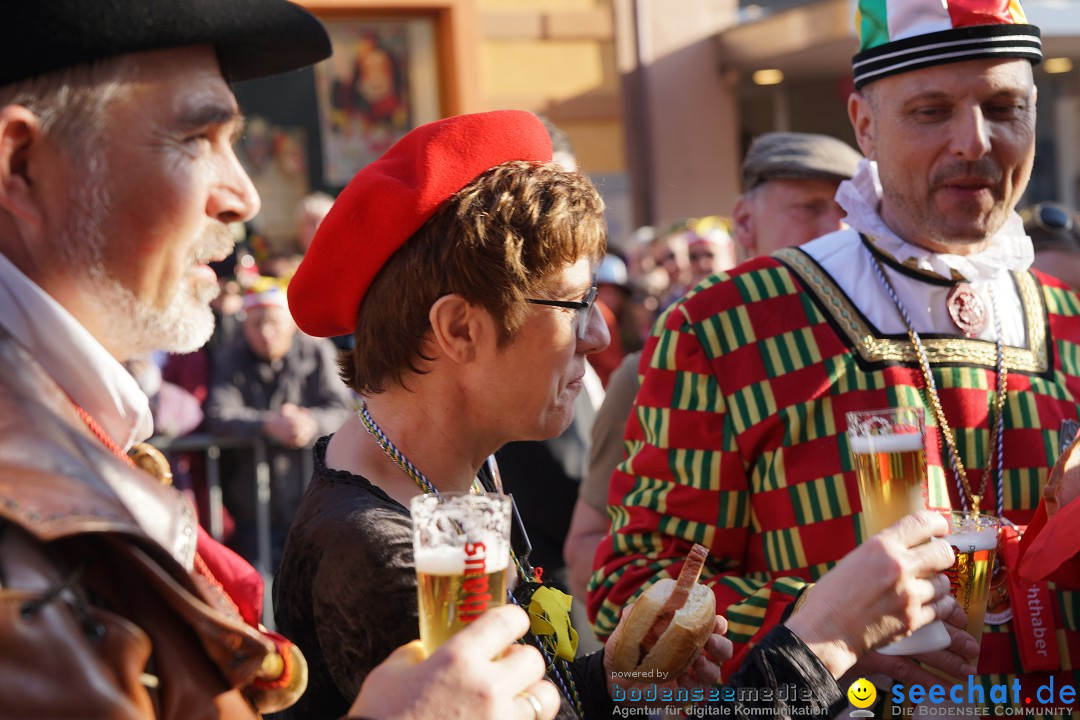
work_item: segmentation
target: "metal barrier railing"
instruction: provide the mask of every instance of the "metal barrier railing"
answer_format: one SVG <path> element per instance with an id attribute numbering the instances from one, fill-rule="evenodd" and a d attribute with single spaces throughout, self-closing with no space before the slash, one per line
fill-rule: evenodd
<path id="1" fill-rule="evenodd" d="M 220 541 L 224 538 L 224 506 L 220 467 L 221 451 L 228 449 L 251 449 L 255 461 L 255 475 L 257 555 L 253 563 L 264 579 L 266 587 L 264 607 L 264 623 L 273 630 L 271 594 L 273 570 L 271 527 L 271 505 L 272 469 L 268 457 L 268 446 L 278 447 L 263 437 L 251 438 L 231 438 L 201 433 L 177 437 L 154 436 L 148 442 L 170 457 L 170 462 L 175 464 L 174 454 L 185 452 L 201 452 L 205 460 L 205 466 L 208 507 L 207 528 L 212 537 Z M 313 458 L 310 446 L 299 450 L 302 459 L 301 476 L 306 484 L 313 473 Z"/>

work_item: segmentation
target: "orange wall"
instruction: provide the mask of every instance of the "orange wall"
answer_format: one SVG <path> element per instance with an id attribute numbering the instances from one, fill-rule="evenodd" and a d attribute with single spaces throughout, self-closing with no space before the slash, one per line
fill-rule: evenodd
<path id="1" fill-rule="evenodd" d="M 609 0 L 475 0 L 479 23 L 479 109 L 519 108 L 545 114 L 570 137 L 583 170 L 589 173 L 622 172 L 626 167 L 618 78 L 615 63 L 612 13 Z"/>
<path id="2" fill-rule="evenodd" d="M 298 0 L 303 5 L 322 17 L 422 14 L 436 17 L 440 28 L 440 56 L 445 82 L 443 89 L 445 115 L 503 108 L 524 109 L 545 114 L 571 137 L 583 170 L 590 173 L 618 173 L 626 168 L 617 72 L 614 59 L 614 35 L 610 0 L 360 0 Z"/>

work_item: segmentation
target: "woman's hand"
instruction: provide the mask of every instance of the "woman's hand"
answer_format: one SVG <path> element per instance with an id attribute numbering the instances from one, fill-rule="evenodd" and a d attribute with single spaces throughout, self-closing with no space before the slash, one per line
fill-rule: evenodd
<path id="1" fill-rule="evenodd" d="M 613 653 L 605 652 L 604 665 L 608 681 L 609 693 L 616 697 L 615 686 L 624 691 L 637 688 L 643 691 L 655 685 L 659 688 L 670 688 L 679 687 L 688 688 L 713 686 L 721 681 L 721 664 L 731 658 L 733 653 L 732 643 L 724 636 L 727 631 L 727 623 L 724 617 L 717 614 L 713 633 L 707 638 L 698 655 L 683 674 L 674 678 L 631 678 L 616 676 L 613 666 Z M 623 609 L 619 624 L 607 640 L 606 647 L 613 647 L 623 628 L 625 619 L 628 615 L 633 603 Z"/>
<path id="2" fill-rule="evenodd" d="M 728 627 L 726 619 L 722 615 L 717 615 L 714 630 L 704 644 L 701 652 L 691 665 L 687 672 L 674 680 L 681 687 L 706 687 L 718 684 L 722 681 L 721 664 L 731 658 L 733 654 L 733 643 L 725 637 Z"/>

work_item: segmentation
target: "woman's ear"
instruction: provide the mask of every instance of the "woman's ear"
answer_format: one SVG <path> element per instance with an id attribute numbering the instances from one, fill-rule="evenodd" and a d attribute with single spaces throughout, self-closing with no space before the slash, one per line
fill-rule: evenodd
<path id="1" fill-rule="evenodd" d="M 27 108 L 17 105 L 8 105 L 0 109 L 0 207 L 10 215 L 17 224 L 34 228 L 40 231 L 44 224 L 44 212 L 34 181 L 35 161 L 39 150 L 43 144 L 44 136 L 37 116 Z"/>
<path id="2" fill-rule="evenodd" d="M 481 339 L 494 330 L 490 315 L 481 307 L 471 304 L 459 295 L 449 294 L 441 297 L 433 304 L 429 312 L 432 340 L 440 355 L 460 364 L 472 362 L 477 356 Z"/>

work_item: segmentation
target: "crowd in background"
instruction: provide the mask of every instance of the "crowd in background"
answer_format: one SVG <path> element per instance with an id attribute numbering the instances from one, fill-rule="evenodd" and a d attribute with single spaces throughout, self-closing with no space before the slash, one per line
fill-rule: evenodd
<path id="1" fill-rule="evenodd" d="M 843 687 L 937 684 L 943 676 L 982 690 L 1001 682 L 1080 684 L 1078 602 L 1080 487 L 1080 307 L 1072 285 L 1080 234 L 1068 207 L 1023 199 L 1035 156 L 1035 81 L 1043 46 L 1017 3 L 861 0 L 849 115 L 860 152 L 832 137 L 767 132 L 746 148 L 735 206 L 608 239 L 602 197 L 555 126 L 522 109 L 455 116 L 417 126 L 357 173 L 337 198 L 313 195 L 298 206 L 295 244 L 271 252 L 243 228 L 260 210 L 260 195 L 233 151 L 242 120 L 230 83 L 305 67 L 331 54 L 328 32 L 311 13 L 282 0 L 203 4 L 162 0 L 144 24 L 129 0 L 93 10 L 69 3 L 19 4 L 0 68 L 0 423 L 0 697 L 13 716 L 235 717 L 283 711 L 285 718 L 578 720 L 625 715 L 616 650 L 645 591 L 675 578 L 714 602 L 668 687 L 769 689 L 768 697 L 702 700 L 710 714 L 835 715 L 866 704 Z M 428 654 L 417 642 L 426 576 L 413 549 L 412 500 L 508 494 L 508 539 L 462 543 L 462 594 L 506 580 L 506 606 L 486 611 Z M 874 532 L 849 412 L 884 406 L 922 411 L 910 503 Z M 1041 592 L 1058 656 L 1045 659 L 1023 615 L 987 613 L 992 632 L 955 596 L 962 545 L 945 516 L 960 507 L 995 514 L 1001 561 L 987 571 L 992 595 L 1019 611 Z M 906 657 L 885 646 L 936 621 L 946 632 L 934 651 Z M 583 602 L 600 650 L 586 653 L 570 621 Z M 177 472 L 145 443 L 155 428 Z M 630 660 L 648 659 L 649 647 L 630 646 Z"/>
<path id="2" fill-rule="evenodd" d="M 698 284 L 749 259 L 807 241 L 841 226 L 843 214 L 833 198 L 839 181 L 853 174 L 859 155 L 845 143 L 823 136 L 795 133 L 769 133 L 754 140 L 742 166 L 743 190 L 729 216 L 713 215 L 636 228 L 627 238 L 611 238 L 607 254 L 597 269 L 598 307 L 611 336 L 610 346 L 588 358 L 596 381 L 566 435 L 578 435 L 573 457 L 566 458 L 567 449 L 539 448 L 554 443 L 513 443 L 499 455 L 510 471 L 509 486 L 520 495 L 533 496 L 534 555 L 580 598 L 585 596 L 585 580 L 592 571 L 592 553 L 606 523 L 607 477 L 624 456 L 622 434 L 636 389 L 641 348 L 659 314 Z M 351 335 L 314 339 L 298 331 L 285 303 L 288 283 L 335 198 L 320 191 L 304 197 L 295 208 L 295 239 L 274 249 L 244 226 L 235 226 L 240 242 L 231 258 L 214 264 L 223 291 L 212 305 L 218 321 L 213 337 L 201 350 L 184 355 L 153 354 L 128 362 L 129 369 L 151 398 L 158 444 L 168 448 L 170 439 L 196 434 L 206 445 L 224 442 L 219 469 L 224 500 L 221 530 L 224 541 L 252 562 L 260 562 L 256 524 L 258 490 L 251 442 L 260 437 L 267 445 L 270 486 L 270 574 L 278 566 L 285 537 L 311 470 L 306 455 L 317 438 L 333 431 L 360 402 L 337 378 L 335 353 L 352 347 Z M 1035 266 L 1080 288 L 1080 228 L 1068 207 L 1051 201 L 1028 204 L 1020 211 L 1036 252 Z M 172 453 L 174 483 L 193 496 L 207 525 L 210 513 L 204 448 Z M 564 159 L 574 160 L 568 139 L 545 118 L 545 123 Z M 614 398 L 604 401 L 613 375 L 617 377 Z"/>

